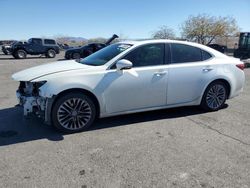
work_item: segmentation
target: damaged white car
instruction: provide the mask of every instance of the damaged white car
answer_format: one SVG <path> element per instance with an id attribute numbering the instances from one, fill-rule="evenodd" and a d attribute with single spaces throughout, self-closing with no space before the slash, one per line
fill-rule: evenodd
<path id="1" fill-rule="evenodd" d="M 21 106 L 24 108 L 24 115 L 34 113 L 43 118 L 46 123 L 52 124 L 60 130 L 71 133 L 85 130 L 93 124 L 94 120 L 98 117 L 104 117 L 181 106 L 199 105 L 206 110 L 215 111 L 223 107 L 226 100 L 239 95 L 243 88 L 245 78 L 243 70 L 244 66 L 243 62 L 237 59 L 229 57 L 208 47 L 194 43 L 166 40 L 150 40 L 146 41 L 124 42 L 111 45 L 79 61 L 72 60 L 68 61 L 61 61 L 47 64 L 28 69 L 17 73 L 12 76 L 14 80 L 21 81 L 17 93 L 17 97 Z"/>

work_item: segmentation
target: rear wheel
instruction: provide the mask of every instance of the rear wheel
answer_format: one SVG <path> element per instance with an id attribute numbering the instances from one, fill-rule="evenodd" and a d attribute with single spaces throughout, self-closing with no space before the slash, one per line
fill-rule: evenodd
<path id="1" fill-rule="evenodd" d="M 85 130 L 90 127 L 93 123 L 96 117 L 96 108 L 91 98 L 84 94 L 79 92 L 74 92 L 76 93 L 72 93 L 66 94 L 58 99 L 55 104 L 52 110 L 52 117 L 53 125 L 58 129 L 64 132 L 68 133 L 72 133 L 79 132 Z"/>
<path id="2" fill-rule="evenodd" d="M 14 56 L 15 58 L 20 59 L 25 59 L 27 56 L 27 54 L 25 50 L 20 49 L 20 50 L 15 51 Z"/>
<path id="3" fill-rule="evenodd" d="M 205 91 L 201 104 L 201 107 L 204 109 L 208 111 L 216 111 L 222 108 L 225 103 L 227 96 L 227 89 L 226 84 L 220 81 L 215 81 L 210 84 Z"/>
<path id="4" fill-rule="evenodd" d="M 49 49 L 46 54 L 46 57 L 50 58 L 54 58 L 56 55 L 56 54 L 55 50 L 51 49 Z"/>

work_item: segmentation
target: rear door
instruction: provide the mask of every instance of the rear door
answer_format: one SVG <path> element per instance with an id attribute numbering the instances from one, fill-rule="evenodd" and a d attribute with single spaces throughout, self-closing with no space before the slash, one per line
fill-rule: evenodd
<path id="1" fill-rule="evenodd" d="M 51 48 L 55 50 L 57 53 L 58 51 L 57 46 L 55 40 L 49 39 L 44 39 L 44 44 L 42 45 L 43 51 L 43 52 L 47 52 L 47 50 Z"/>
<path id="2" fill-rule="evenodd" d="M 187 45 L 176 43 L 171 43 L 171 63 L 169 66 L 168 90 L 167 101 L 168 105 L 175 105 L 185 103 L 189 103 L 194 101 L 198 99 L 202 94 L 204 88 L 208 82 L 215 74 L 216 70 L 213 64 L 212 59 L 212 55 L 207 52 L 195 47 Z"/>

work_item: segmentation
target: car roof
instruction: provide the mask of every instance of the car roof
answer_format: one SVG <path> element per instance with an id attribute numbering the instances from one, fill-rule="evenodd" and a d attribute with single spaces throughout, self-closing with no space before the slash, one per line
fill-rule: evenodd
<path id="1" fill-rule="evenodd" d="M 184 41 L 178 40 L 160 39 L 151 39 L 153 40 L 148 40 L 132 41 L 126 41 L 120 42 L 118 43 L 125 44 L 129 44 L 137 46 L 146 44 L 157 43 L 175 43 L 187 45 L 195 47 L 202 49 L 211 53 L 215 56 L 220 57 L 227 57 L 226 55 L 211 48 L 207 46 L 193 42 Z"/>

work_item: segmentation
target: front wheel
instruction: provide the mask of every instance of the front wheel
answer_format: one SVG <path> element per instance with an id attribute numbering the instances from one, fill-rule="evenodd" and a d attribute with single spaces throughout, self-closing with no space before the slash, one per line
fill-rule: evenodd
<path id="1" fill-rule="evenodd" d="M 216 111 L 220 109 L 224 106 L 227 96 L 227 89 L 226 85 L 222 82 L 221 81 L 218 81 L 211 83 L 206 89 L 203 96 L 201 104 L 201 106 L 204 110 L 211 111 Z"/>
<path id="2" fill-rule="evenodd" d="M 25 59 L 27 56 L 27 54 L 25 50 L 20 49 L 20 50 L 15 51 L 13 56 L 18 59 Z"/>
<path id="3" fill-rule="evenodd" d="M 68 133 L 72 133 L 79 132 L 85 130 L 90 127 L 93 123 L 96 117 L 96 108 L 91 98 L 84 94 L 79 92 L 75 92 L 77 93 L 72 93 L 66 94 L 58 99 L 55 104 L 52 110 L 52 117 L 53 125 L 58 129 L 61 131 Z"/>
<path id="4" fill-rule="evenodd" d="M 79 53 L 73 53 L 72 58 L 73 59 L 80 59 L 81 58 Z"/>

